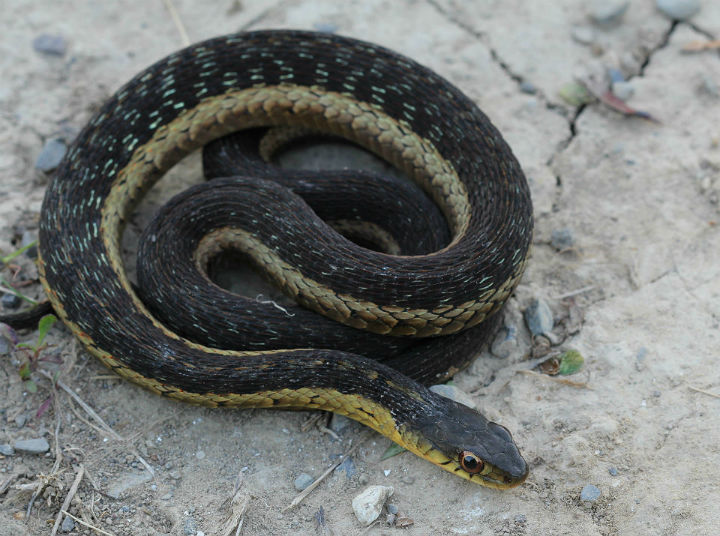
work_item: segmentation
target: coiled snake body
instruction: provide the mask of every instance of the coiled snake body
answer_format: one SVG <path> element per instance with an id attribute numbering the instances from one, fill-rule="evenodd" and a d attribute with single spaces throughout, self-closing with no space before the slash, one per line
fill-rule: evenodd
<path id="1" fill-rule="evenodd" d="M 426 255 L 394 256 L 357 246 L 327 226 L 293 193 L 264 179 L 211 180 L 201 197 L 215 190 L 222 201 L 241 194 L 242 209 L 216 201 L 209 213 L 230 212 L 233 221 L 205 224 L 193 258 L 200 269 L 220 248 L 239 248 L 289 295 L 302 305 L 353 328 L 396 337 L 436 337 L 459 332 L 480 324 L 497 312 L 519 281 L 524 267 L 532 231 L 532 211 L 526 180 L 510 149 L 482 112 L 456 88 L 428 69 L 381 47 L 337 36 L 293 31 L 260 31 L 212 39 L 172 54 L 136 76 L 107 102 L 76 139 L 47 190 L 41 215 L 39 264 L 43 286 L 56 312 L 91 353 L 120 375 L 166 397 L 213 406 L 323 409 L 342 413 L 369 426 L 444 469 L 489 487 L 510 487 L 524 481 L 528 469 L 507 430 L 470 409 L 439 396 L 389 366 L 352 353 L 321 349 L 225 350 L 193 342 L 156 319 L 132 287 L 121 260 L 120 241 L 124 223 L 143 194 L 183 156 L 217 138 L 242 129 L 282 125 L 299 126 L 345 138 L 381 156 L 411 177 L 438 204 L 453 235 L 448 246 Z M 201 308 L 192 312 L 199 325 L 205 313 Z M 413 375 L 424 382 L 431 379 L 418 370 Z"/>

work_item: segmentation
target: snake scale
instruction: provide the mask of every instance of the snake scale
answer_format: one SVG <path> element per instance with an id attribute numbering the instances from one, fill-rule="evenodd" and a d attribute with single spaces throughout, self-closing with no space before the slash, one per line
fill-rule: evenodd
<path id="1" fill-rule="evenodd" d="M 146 191 L 182 157 L 218 138 L 243 129 L 282 126 L 307 128 L 348 140 L 380 156 L 410 177 L 437 205 L 448 224 L 450 243 L 426 254 L 393 255 L 361 247 L 329 228 L 294 192 L 263 178 L 216 179 L 194 189 L 212 205 L 209 214 L 230 213 L 231 222 L 208 222 L 187 252 L 200 271 L 223 248 L 239 249 L 277 285 L 301 305 L 349 327 L 402 340 L 414 337 L 426 338 L 442 354 L 444 335 L 469 333 L 498 322 L 496 314 L 519 281 L 526 262 L 532 231 L 532 209 L 528 187 L 520 166 L 502 136 L 475 104 L 446 80 L 411 60 L 376 45 L 330 34 L 272 30 L 218 37 L 180 50 L 141 72 L 111 97 L 76 138 L 50 184 L 42 207 L 39 240 L 41 282 L 55 311 L 90 353 L 123 377 L 168 398 L 212 406 L 320 409 L 338 412 L 363 423 L 447 471 L 489 487 L 508 488 L 523 482 L 528 468 L 507 430 L 471 409 L 435 394 L 418 382 L 431 379 L 411 360 L 405 360 L 416 380 L 367 355 L 332 349 L 292 348 L 230 350 L 197 342 L 166 327 L 138 296 L 123 267 L 120 242 L 125 223 Z M 455 370 L 438 354 L 436 368 L 450 377 Z M 202 324 L 208 309 L 191 310 L 196 324 Z M 191 194 L 183 195 L 175 204 L 193 203 Z M 237 197 L 241 210 L 224 203 Z M 200 227 L 191 211 L 190 227 Z"/>

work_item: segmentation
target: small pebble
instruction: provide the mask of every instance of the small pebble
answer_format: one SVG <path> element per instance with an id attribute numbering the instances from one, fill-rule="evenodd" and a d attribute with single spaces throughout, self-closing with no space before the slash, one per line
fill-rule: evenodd
<path id="1" fill-rule="evenodd" d="M 393 526 L 395 523 L 396 518 L 396 514 L 390 513 L 386 515 L 386 524 L 389 526 Z"/>
<path id="2" fill-rule="evenodd" d="M 195 536 L 197 532 L 197 524 L 196 520 L 192 517 L 187 517 L 184 522 L 184 526 L 183 528 L 185 536 Z"/>
<path id="3" fill-rule="evenodd" d="M 329 426 L 329 428 L 338 434 L 342 434 L 347 428 L 347 427 L 351 425 L 353 421 L 345 416 L 335 413 L 333 413 Z"/>
<path id="4" fill-rule="evenodd" d="M 161 498 L 161 500 L 170 500 L 172 497 L 172 493 L 165 493 Z"/>
<path id="5" fill-rule="evenodd" d="M 16 451 L 25 453 L 34 454 L 40 454 L 44 453 L 48 451 L 50 447 L 48 441 L 44 438 L 37 438 L 33 439 L 25 440 L 20 440 L 15 442 L 14 447 Z"/>
<path id="6" fill-rule="evenodd" d="M 525 311 L 525 319 L 529 329 L 533 335 L 538 335 L 550 333 L 554 325 L 553 315 L 551 309 L 545 301 L 540 299 L 535 299 Z"/>
<path id="7" fill-rule="evenodd" d="M 574 26 L 571 31 L 572 38 L 578 43 L 587 45 L 591 44 L 595 41 L 596 37 L 595 30 L 588 26 Z"/>
<path id="8" fill-rule="evenodd" d="M 600 489 L 595 486 L 591 484 L 588 484 L 582 489 L 580 497 L 582 501 L 590 502 L 594 502 L 600 497 L 601 493 Z"/>
<path id="9" fill-rule="evenodd" d="M 363 525 L 368 526 L 378 518 L 385 502 L 394 492 L 394 487 L 379 486 L 375 485 L 367 488 L 352 500 L 352 508 L 357 518 Z"/>
<path id="10" fill-rule="evenodd" d="M 491 353 L 497 357 L 502 358 L 506 358 L 510 356 L 512 352 L 516 349 L 518 344 L 517 339 L 517 329 L 513 326 L 506 326 L 504 329 L 500 330 L 492 344 L 491 349 Z"/>
<path id="11" fill-rule="evenodd" d="M 551 233 L 551 244 L 556 250 L 560 251 L 568 249 L 574 246 L 574 237 L 571 230 L 567 228 L 562 228 L 560 229 L 554 229 Z"/>
<path id="12" fill-rule="evenodd" d="M 514 517 L 514 522 L 517 524 L 523 524 L 527 522 L 527 519 L 525 515 L 523 514 L 519 514 Z"/>
<path id="13" fill-rule="evenodd" d="M 67 516 L 66 516 L 63 521 L 61 525 L 61 531 L 65 533 L 68 533 L 74 530 L 75 526 L 75 523 L 73 519 Z"/>
<path id="14" fill-rule="evenodd" d="M 67 49 L 67 42 L 63 36 L 59 35 L 41 34 L 34 39 L 32 43 L 34 50 L 41 53 L 49 55 L 62 56 L 64 55 Z"/>
<path id="15" fill-rule="evenodd" d="M 596 23 L 605 25 L 617 23 L 622 17 L 630 5 L 630 0 L 595 0 L 591 6 L 590 16 Z"/>
<path id="16" fill-rule="evenodd" d="M 26 231 L 23 232 L 21 242 L 21 247 L 25 247 L 32 243 L 37 241 L 37 233 L 35 232 Z M 33 259 L 37 259 L 38 253 L 37 247 L 37 243 L 28 248 L 24 253 L 28 258 Z"/>
<path id="17" fill-rule="evenodd" d="M 0 301 L 4 309 L 12 310 L 17 309 L 20 305 L 22 301 L 17 295 L 8 293 L 3 295 L 1 299 L 0 297 Z"/>
<path id="18" fill-rule="evenodd" d="M 0 356 L 8 354 L 10 350 L 9 342 L 6 338 L 1 335 L 0 336 Z"/>
<path id="19" fill-rule="evenodd" d="M 21 428 L 26 424 L 27 420 L 27 415 L 25 414 L 20 414 L 16 416 L 14 420 L 16 425 L 20 428 Z"/>
<path id="20" fill-rule="evenodd" d="M 48 173 L 56 169 L 62 160 L 67 150 L 65 143 L 61 140 L 57 139 L 52 139 L 47 141 L 37 158 L 34 166 L 41 171 Z"/>
<path id="21" fill-rule="evenodd" d="M 634 94 L 635 89 L 631 82 L 625 81 L 612 82 L 612 90 L 613 94 L 621 100 L 626 101 L 630 99 Z"/>
<path id="22" fill-rule="evenodd" d="M 15 450 L 14 449 L 11 445 L 7 444 L 0 444 L 0 455 L 9 456 L 11 456 L 15 454 Z"/>
<path id="23" fill-rule="evenodd" d="M 203 450 L 199 450 L 198 452 L 197 450 L 196 457 L 199 461 L 200 460 L 204 459 L 206 456 L 205 452 Z"/>
<path id="24" fill-rule="evenodd" d="M 330 33 L 334 33 L 340 28 L 336 24 L 330 23 L 314 23 L 314 29 L 319 32 Z"/>
<path id="25" fill-rule="evenodd" d="M 302 491 L 306 489 L 315 479 L 307 473 L 302 473 L 294 480 L 294 486 L 297 491 Z"/>
<path id="26" fill-rule="evenodd" d="M 386 507 L 389 513 L 392 514 L 397 514 L 399 510 L 397 505 L 389 503 L 388 503 Z"/>
<path id="27" fill-rule="evenodd" d="M 659 10 L 668 17 L 674 20 L 684 21 L 690 18 L 699 12 L 701 5 L 700 0 L 657 0 L 656 4 Z"/>
<path id="28" fill-rule="evenodd" d="M 625 77 L 622 72 L 618 69 L 610 66 L 607 70 L 609 78 L 611 83 L 622 82 L 626 81 Z"/>
<path id="29" fill-rule="evenodd" d="M 618 475 L 618 471 L 617 468 L 613 467 L 609 467 L 611 468 L 608 468 L 608 471 L 611 476 L 616 476 Z"/>
<path id="30" fill-rule="evenodd" d="M 523 81 L 520 85 L 520 90 L 525 93 L 528 94 L 534 94 L 537 92 L 537 88 L 531 83 L 527 81 Z"/>
<path id="31" fill-rule="evenodd" d="M 348 479 L 353 477 L 357 472 L 357 470 L 352 458 L 347 458 L 334 470 L 337 472 L 345 472 Z"/>
<path id="32" fill-rule="evenodd" d="M 716 98 L 720 97 L 720 88 L 715 80 L 711 76 L 707 75 L 703 75 L 701 89 L 706 93 L 711 96 Z"/>

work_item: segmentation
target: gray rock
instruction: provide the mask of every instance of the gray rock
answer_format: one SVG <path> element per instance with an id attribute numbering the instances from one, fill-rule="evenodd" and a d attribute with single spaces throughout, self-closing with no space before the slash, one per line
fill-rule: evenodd
<path id="1" fill-rule="evenodd" d="M 567 228 L 562 228 L 560 229 L 554 229 L 551 233 L 551 245 L 559 251 L 564 250 L 570 248 L 574 245 L 574 238 L 571 230 Z"/>
<path id="2" fill-rule="evenodd" d="M 434 385 L 429 388 L 432 391 L 442 396 L 464 405 L 475 409 L 476 405 L 473 399 L 465 392 L 453 385 L 437 384 L 439 385 Z"/>
<path id="3" fill-rule="evenodd" d="M 130 489 L 141 485 L 148 482 L 152 479 L 152 475 L 146 471 L 142 473 L 128 473 L 120 476 L 119 478 L 109 485 L 107 494 L 116 499 L 120 497 L 124 492 Z"/>
<path id="4" fill-rule="evenodd" d="M 34 166 L 41 171 L 46 172 L 50 172 L 57 168 L 64 156 L 67 150 L 65 143 L 61 140 L 57 139 L 52 139 L 47 141 L 37 158 Z"/>
<path id="5" fill-rule="evenodd" d="M 196 458 L 199 460 L 203 460 L 206 456 L 205 452 L 202 450 L 198 450 L 196 453 Z"/>
<path id="6" fill-rule="evenodd" d="M 701 89 L 707 94 L 711 96 L 716 98 L 720 97 L 720 88 L 715 80 L 711 76 L 707 75 L 703 75 L 702 80 Z"/>
<path id="7" fill-rule="evenodd" d="M 329 426 L 330 429 L 339 434 L 341 434 L 352 424 L 352 420 L 342 415 L 335 413 L 333 413 Z"/>
<path id="8" fill-rule="evenodd" d="M 588 45 L 593 43 L 596 39 L 596 34 L 594 29 L 588 26 L 574 26 L 571 31 L 572 38 L 577 42 L 581 44 Z"/>
<path id="9" fill-rule="evenodd" d="M 67 49 L 67 42 L 63 36 L 59 35 L 41 34 L 34 39 L 32 44 L 34 49 L 38 52 L 49 55 L 62 56 L 64 55 Z"/>
<path id="10" fill-rule="evenodd" d="M 294 485 L 297 491 L 302 491 L 306 489 L 315 479 L 307 473 L 302 473 L 294 480 Z"/>
<path id="11" fill-rule="evenodd" d="M 390 513 L 386 516 L 386 523 L 388 526 L 392 526 L 395 524 L 396 518 L 397 517 L 396 514 Z"/>
<path id="12" fill-rule="evenodd" d="M 34 438 L 36 439 L 20 440 L 15 442 L 14 447 L 16 451 L 29 454 L 41 454 L 49 451 L 50 446 L 48 442 L 45 438 Z"/>
<path id="13" fill-rule="evenodd" d="M 0 334 L 0 356 L 8 354 L 10 352 L 10 348 L 9 341 L 4 337 Z"/>
<path id="14" fill-rule="evenodd" d="M 336 24 L 330 23 L 314 23 L 314 29 L 319 32 L 330 33 L 334 33 L 340 28 Z"/>
<path id="15" fill-rule="evenodd" d="M 630 4 L 630 0 L 596 0 L 591 4 L 590 16 L 596 23 L 605 25 L 617 23 L 623 16 Z"/>
<path id="16" fill-rule="evenodd" d="M 547 303 L 543 300 L 539 299 L 535 299 L 525 311 L 525 319 L 528 327 L 532 334 L 533 335 L 538 335 L 550 333 L 554 325 L 553 315 Z"/>
<path id="17" fill-rule="evenodd" d="M 8 294 L 3 294 L 2 298 L 0 298 L 0 303 L 2 303 L 3 308 L 12 310 L 17 309 L 20 305 L 22 300 L 18 296 L 14 294 L 6 293 Z"/>
<path id="18" fill-rule="evenodd" d="M 387 509 L 390 514 L 397 514 L 399 510 L 397 506 L 394 504 L 389 503 L 388 505 L 387 503 Z"/>
<path id="19" fill-rule="evenodd" d="M 21 242 L 21 246 L 24 247 L 32 243 L 37 241 L 37 233 L 35 232 L 26 231 L 23 232 Z M 38 254 L 37 247 L 37 243 L 25 250 L 25 255 L 29 258 L 33 259 L 37 259 Z"/>
<path id="20" fill-rule="evenodd" d="M 612 83 L 612 90 L 613 94 L 621 100 L 626 101 L 630 99 L 634 95 L 635 89 L 631 82 L 625 81 L 620 81 Z"/>
<path id="21" fill-rule="evenodd" d="M 63 521 L 60 528 L 61 532 L 66 533 L 73 531 L 75 527 L 75 523 L 73 519 L 67 516 L 66 516 Z"/>
<path id="22" fill-rule="evenodd" d="M 618 475 L 618 471 L 617 468 L 613 467 L 609 467 L 608 471 L 611 476 L 616 476 Z"/>
<path id="23" fill-rule="evenodd" d="M 11 456 L 15 454 L 15 450 L 14 449 L 11 445 L 7 444 L 0 444 L 0 455 L 9 456 Z"/>
<path id="24" fill-rule="evenodd" d="M 581 492 L 580 497 L 582 501 L 591 502 L 595 501 L 600 497 L 601 493 L 600 489 L 595 486 L 591 484 L 587 484 L 589 485 L 584 486 Z"/>
<path id="25" fill-rule="evenodd" d="M 187 517 L 184 522 L 183 530 L 185 535 L 190 536 L 194 536 L 197 532 L 197 524 L 196 520 L 192 517 Z"/>
<path id="26" fill-rule="evenodd" d="M 378 518 L 385 502 L 394 492 L 394 487 L 379 486 L 375 485 L 367 488 L 352 500 L 352 508 L 357 518 L 363 525 L 368 526 Z"/>
<path id="27" fill-rule="evenodd" d="M 657 0 L 656 3 L 658 9 L 669 18 L 682 21 L 691 18 L 700 11 L 701 5 L 700 0 Z"/>
<path id="28" fill-rule="evenodd" d="M 335 472 L 345 472 L 347 477 L 350 478 L 356 474 L 357 470 L 355 465 L 353 459 L 349 457 L 344 460 L 335 470 Z"/>
<path id="29" fill-rule="evenodd" d="M 27 420 L 27 415 L 25 414 L 20 414 L 16 416 L 14 420 L 16 425 L 20 428 L 21 428 L 26 424 Z"/>
<path id="30" fill-rule="evenodd" d="M 523 81 L 520 85 L 520 90 L 525 93 L 530 94 L 534 94 L 537 92 L 537 88 L 531 83 L 527 81 Z"/>
<path id="31" fill-rule="evenodd" d="M 513 326 L 507 326 L 499 331 L 491 347 L 491 353 L 497 357 L 502 358 L 506 358 L 510 356 L 512 352 L 516 349 L 518 344 L 517 339 L 517 329 Z"/>
<path id="32" fill-rule="evenodd" d="M 527 519 L 525 515 L 523 514 L 519 514 L 514 517 L 514 522 L 518 524 L 523 524 L 527 522 Z"/>

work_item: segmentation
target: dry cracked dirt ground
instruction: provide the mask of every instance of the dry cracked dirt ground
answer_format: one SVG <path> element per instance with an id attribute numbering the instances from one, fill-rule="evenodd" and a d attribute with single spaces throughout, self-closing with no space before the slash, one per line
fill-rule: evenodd
<path id="1" fill-rule="evenodd" d="M 390 485 L 395 491 L 390 502 L 415 523 L 404 530 L 417 535 L 474 534 L 717 535 L 720 470 L 720 367 L 720 212 L 720 56 L 717 51 L 682 52 L 689 43 L 720 38 L 720 3 L 706 1 L 690 21 L 673 21 L 658 11 L 654 1 L 605 2 L 617 11 L 605 21 L 596 4 L 581 1 L 329 0 L 221 0 L 212 3 L 172 0 L 191 42 L 246 29 L 297 28 L 331 31 L 388 46 L 433 68 L 472 97 L 503 132 L 525 169 L 532 190 L 536 220 L 532 260 L 506 316 L 504 359 L 485 353 L 455 381 L 490 418 L 510 428 L 532 469 L 526 484 L 505 493 L 481 488 L 456 478 L 407 453 L 381 461 L 389 441 L 352 424 L 333 438 L 315 425 L 307 428 L 308 412 L 215 411 L 169 402 L 115 377 L 77 348 L 66 329 L 53 327 L 48 338 L 63 364 L 43 363 L 45 370 L 61 370 L 60 379 L 113 429 L 103 429 L 62 390 L 40 416 L 36 415 L 51 392 L 46 378 L 37 376 L 38 393 L 29 393 L 18 374 L 19 356 L 0 356 L 0 445 L 27 439 L 47 439 L 47 454 L 0 454 L 0 535 L 48 534 L 81 466 L 85 472 L 68 511 L 81 521 L 64 521 L 71 534 L 97 534 L 80 522 L 90 523 L 109 534 L 221 534 L 239 474 L 248 503 L 241 534 L 393 534 L 401 530 L 381 522 L 365 530 L 352 514 L 351 499 L 369 484 Z M 161 0 L 106 2 L 87 0 L 47 1 L 3 0 L 0 26 L 0 248 L 4 255 L 18 248 L 17 233 L 33 237 L 47 176 L 34 167 L 47 140 L 69 141 L 110 93 L 144 67 L 181 46 L 184 38 Z M 551 350 L 578 349 L 586 359 L 584 369 L 571 379 L 585 386 L 577 387 L 517 371 L 543 344 Z M 605 89 L 608 73 L 623 74 L 618 86 L 631 107 L 650 113 L 659 123 L 622 115 L 601 103 L 573 100 L 578 80 Z M 293 481 L 302 472 L 317 477 L 352 444 L 363 442 L 347 464 L 333 473 L 295 509 L 285 510 L 297 493 Z M 522 313 L 537 298 L 550 305 L 556 324 L 553 334 L 532 344 Z M 188 159 L 152 194 L 154 202 L 199 179 L 197 159 Z M 66 51 L 56 55 L 35 51 L 32 41 L 43 34 L 63 36 Z M 46 485 L 27 519 L 26 508 L 38 484 Z M 32 263 L 22 256 L 19 261 L 32 276 Z"/>

